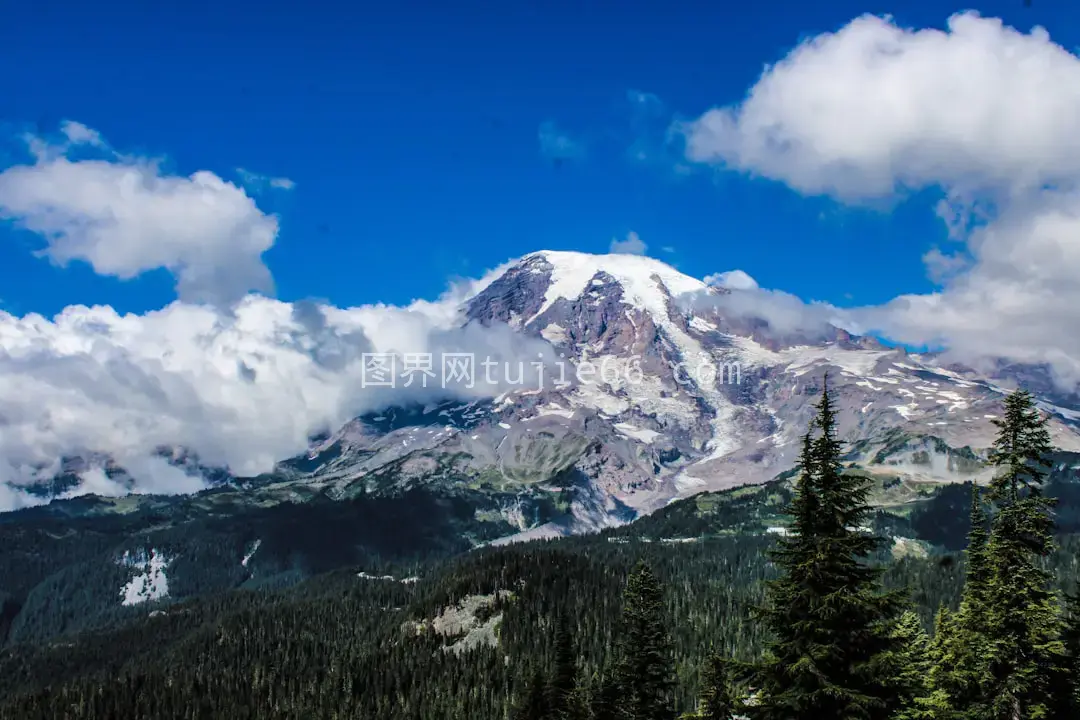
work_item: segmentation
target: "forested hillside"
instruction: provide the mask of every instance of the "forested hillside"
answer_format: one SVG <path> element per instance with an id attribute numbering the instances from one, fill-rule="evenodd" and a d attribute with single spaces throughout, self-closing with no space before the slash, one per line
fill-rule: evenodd
<path id="1" fill-rule="evenodd" d="M 815 697 L 805 683 L 783 688 L 787 674 L 761 675 L 783 655 L 784 614 L 765 621 L 750 609 L 776 607 L 776 585 L 800 566 L 790 555 L 823 528 L 804 525 L 823 510 L 800 515 L 799 506 L 822 493 L 806 483 L 813 473 L 797 472 L 769 484 L 694 497 L 627 526 L 596 535 L 475 550 L 449 560 L 412 553 L 408 562 L 381 561 L 377 568 L 359 563 L 280 587 L 251 585 L 180 602 L 162 600 L 119 610 L 89 631 L 30 629 L 25 618 L 0 656 L 0 716 L 7 718 L 221 717 L 370 718 L 650 718 L 686 713 L 725 718 L 733 712 L 768 715 L 761 688 L 797 703 Z M 905 658 L 939 685 L 890 691 L 920 703 L 922 715 L 901 715 L 909 706 L 871 712 L 870 718 L 961 718 L 949 703 L 989 683 L 1000 668 L 970 656 L 964 667 L 985 667 L 986 678 L 959 678 L 928 670 L 966 646 L 959 640 L 942 646 L 954 626 L 948 618 L 970 616 L 970 561 L 962 549 L 972 531 L 972 485 L 913 487 L 875 480 L 837 463 L 852 517 L 885 541 L 874 546 L 870 534 L 851 529 L 849 541 L 864 545 L 840 553 L 855 567 L 881 568 L 881 592 L 897 591 L 896 604 L 877 629 L 910 634 L 908 645 L 927 648 L 924 659 Z M 1053 466 L 1047 493 L 1059 496 L 1058 529 L 1031 571 L 1013 573 L 1031 579 L 1034 593 L 1045 571 L 1047 608 L 1058 608 L 1077 576 L 1075 477 L 1059 456 Z M 1068 638 L 1052 611 L 1049 641 L 1058 664 L 1053 683 L 1069 685 Z M 620 684 L 656 673 L 658 691 L 653 699 L 619 691 Z M 875 571 L 866 570 L 867 590 L 850 593 L 853 601 L 873 595 Z M 791 597 L 783 607 L 815 607 L 813 600 Z M 633 645 L 656 640 L 658 653 Z M 1000 539 L 976 540 L 986 547 L 1002 547 Z M 1020 563 L 1025 549 L 1006 555 Z M 73 569 L 65 583 L 79 587 Z M 860 504 L 873 495 L 875 509 Z"/>

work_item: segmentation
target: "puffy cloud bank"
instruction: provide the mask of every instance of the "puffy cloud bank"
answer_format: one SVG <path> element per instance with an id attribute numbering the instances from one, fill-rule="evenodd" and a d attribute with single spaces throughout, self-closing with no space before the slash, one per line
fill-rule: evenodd
<path id="1" fill-rule="evenodd" d="M 999 356 L 1019 361 L 1050 363 L 1062 385 L 1074 386 L 1080 378 L 1080 138 L 1080 58 L 1056 44 L 1042 28 L 1026 34 L 971 12 L 950 17 L 946 30 L 901 28 L 887 18 L 861 16 L 838 31 L 809 39 L 766 70 L 741 103 L 713 109 L 680 127 L 689 160 L 778 180 L 807 195 L 829 195 L 842 202 L 897 200 L 912 191 L 938 187 L 944 196 L 937 210 L 952 237 L 964 243 L 954 251 L 933 250 L 925 258 L 929 274 L 942 288 L 931 294 L 902 296 L 882 307 L 861 308 L 845 313 L 849 326 L 875 330 L 905 343 L 943 345 L 962 358 Z"/>
<path id="2" fill-rule="evenodd" d="M 108 307 L 70 307 L 52 320 L 33 314 L 21 318 L 0 312 L 0 509 L 32 501 L 18 486 L 55 474 L 61 456 L 105 452 L 133 474 L 140 491 L 188 492 L 202 485 L 153 455 L 159 446 L 182 447 L 195 452 L 204 465 L 228 467 L 241 476 L 269 471 L 277 461 L 304 451 L 313 433 L 335 430 L 357 414 L 391 404 L 491 396 L 507 388 L 505 372 L 492 373 L 498 384 L 441 383 L 441 354 L 464 351 L 502 363 L 555 358 L 548 344 L 524 337 L 506 327 L 461 326 L 456 310 L 469 285 L 453 290 L 438 303 L 417 302 L 407 307 L 371 306 L 344 309 L 304 302 L 291 304 L 251 294 L 229 311 L 180 302 L 146 315 L 120 315 Z M 364 375 L 363 353 L 393 353 L 398 370 L 397 387 L 372 386 L 373 374 Z M 401 371 L 407 353 L 431 353 L 435 375 L 424 388 L 419 375 L 405 388 Z M 86 472 L 80 491 L 109 492 L 105 477 Z"/>

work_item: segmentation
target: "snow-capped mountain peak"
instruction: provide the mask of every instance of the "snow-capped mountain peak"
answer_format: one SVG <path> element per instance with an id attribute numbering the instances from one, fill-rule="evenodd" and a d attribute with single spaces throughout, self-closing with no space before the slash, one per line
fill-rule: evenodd
<path id="1" fill-rule="evenodd" d="M 521 262 L 527 263 L 536 258 L 544 260 L 550 267 L 550 279 L 539 314 L 555 303 L 558 299 L 575 300 L 595 285 L 605 282 L 597 276 L 608 276 L 622 288 L 623 302 L 635 308 L 659 315 L 666 314 L 668 299 L 687 293 L 706 292 L 710 289 L 704 282 L 681 273 L 663 262 L 641 255 L 615 254 L 600 255 L 565 251 L 541 251 L 527 256 Z"/>
<path id="2" fill-rule="evenodd" d="M 467 317 L 484 322 L 502 321 L 519 328 L 533 328 L 536 332 L 557 319 L 558 311 L 548 318 L 549 311 L 561 304 L 575 306 L 601 305 L 605 299 L 614 300 L 612 311 L 622 306 L 636 313 L 643 313 L 660 321 L 665 321 L 674 300 L 696 293 L 717 293 L 704 282 L 686 275 L 658 260 L 642 256 L 622 254 L 591 254 L 578 252 L 545 250 L 532 253 L 506 266 L 504 272 L 468 301 Z"/>

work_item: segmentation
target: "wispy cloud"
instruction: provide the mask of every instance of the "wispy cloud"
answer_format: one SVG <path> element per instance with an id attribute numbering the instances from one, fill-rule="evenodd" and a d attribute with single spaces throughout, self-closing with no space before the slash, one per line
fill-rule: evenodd
<path id="1" fill-rule="evenodd" d="M 665 112 L 665 106 L 660 97 L 653 93 L 633 89 L 627 91 L 627 99 L 637 112 L 646 112 L 650 114 L 659 114 Z"/>
<path id="2" fill-rule="evenodd" d="M 106 145 L 100 133 L 80 123 L 71 120 L 65 121 L 61 124 L 61 130 L 70 144 L 80 144 L 91 145 L 97 147 L 105 147 Z"/>
<path id="3" fill-rule="evenodd" d="M 249 171 L 242 168 L 237 168 L 236 172 L 244 187 L 253 192 L 261 192 L 267 189 L 290 190 L 294 189 L 296 185 L 294 181 L 286 177 L 273 177 Z"/>
<path id="4" fill-rule="evenodd" d="M 647 250 L 647 245 L 639 236 L 636 232 L 631 231 L 624 240 L 613 238 L 608 249 L 610 253 L 623 254 L 644 255 Z"/>
<path id="5" fill-rule="evenodd" d="M 581 157 L 584 153 L 584 145 L 573 139 L 567 134 L 561 131 L 553 121 L 548 121 L 541 124 L 538 132 L 539 146 L 541 155 L 548 160 L 556 163 L 560 163 Z"/>

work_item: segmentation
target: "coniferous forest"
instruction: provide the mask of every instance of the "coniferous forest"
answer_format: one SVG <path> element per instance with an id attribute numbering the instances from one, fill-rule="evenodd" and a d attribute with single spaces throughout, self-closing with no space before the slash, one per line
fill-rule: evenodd
<path id="1" fill-rule="evenodd" d="M 877 489 L 870 478 L 846 465 L 826 383 L 795 472 L 762 488 L 740 489 L 684 501 L 628 526 L 596 535 L 475 550 L 458 556 L 386 564 L 386 577 L 341 568 L 287 585 L 213 593 L 68 633 L 29 633 L 0 650 L 0 718 L 372 718 L 492 720 L 674 720 L 680 718 L 787 720 L 1030 720 L 1080 718 L 1080 592 L 1076 587 L 1075 511 L 1055 477 L 1049 431 L 1030 394 L 1020 391 L 1008 396 L 991 457 L 996 473 L 989 486 L 958 485 L 940 489 L 920 510 L 906 515 L 884 512 L 870 501 Z M 769 532 L 750 532 L 747 525 L 774 513 L 786 521 Z M 907 541 L 896 534 L 902 526 L 925 540 Z"/>

